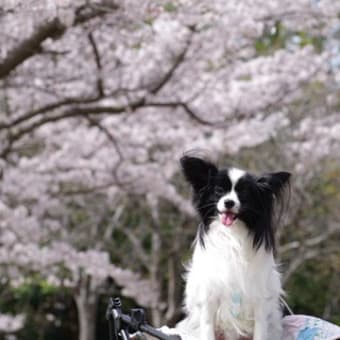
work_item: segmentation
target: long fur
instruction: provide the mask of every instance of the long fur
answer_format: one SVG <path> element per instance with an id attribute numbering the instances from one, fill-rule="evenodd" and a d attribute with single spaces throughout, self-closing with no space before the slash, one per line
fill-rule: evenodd
<path id="1" fill-rule="evenodd" d="M 284 192 L 289 183 L 290 174 L 286 172 L 269 173 L 261 176 L 256 176 L 235 168 L 218 169 L 213 163 L 194 157 L 185 156 L 180 160 L 185 177 L 193 189 L 193 201 L 201 219 L 195 244 L 192 260 L 187 269 L 185 297 L 185 308 L 187 316 L 171 333 L 180 334 L 183 339 L 213 340 L 217 339 L 234 340 L 245 337 L 257 340 L 280 340 L 282 331 L 281 319 L 280 296 L 282 292 L 280 277 L 274 258 L 275 241 L 275 226 L 276 206 L 284 201 Z"/>

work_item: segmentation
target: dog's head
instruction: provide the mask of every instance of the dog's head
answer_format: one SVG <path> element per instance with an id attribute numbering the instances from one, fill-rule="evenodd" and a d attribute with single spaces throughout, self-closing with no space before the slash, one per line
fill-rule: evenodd
<path id="1" fill-rule="evenodd" d="M 263 244 L 268 251 L 274 248 L 274 220 L 276 203 L 280 203 L 281 211 L 283 206 L 285 189 L 289 184 L 290 173 L 286 172 L 282 172 L 268 173 L 261 176 L 256 176 L 245 171 L 235 168 L 226 168 L 218 169 L 217 166 L 210 162 L 200 158 L 188 156 L 181 157 L 182 168 L 186 179 L 191 185 L 193 189 L 193 200 L 202 222 L 200 228 L 200 239 L 203 243 L 203 234 L 208 232 L 210 223 L 217 220 L 227 228 L 237 228 L 237 223 L 234 223 L 238 220 L 242 220 L 253 236 L 253 246 L 257 249 Z"/>

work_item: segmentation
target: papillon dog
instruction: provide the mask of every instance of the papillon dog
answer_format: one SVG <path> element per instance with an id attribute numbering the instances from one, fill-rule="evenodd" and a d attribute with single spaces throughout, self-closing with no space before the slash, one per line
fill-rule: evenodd
<path id="1" fill-rule="evenodd" d="M 219 169 L 212 162 L 192 156 L 185 156 L 180 160 L 185 178 L 190 184 L 193 190 L 193 201 L 200 218 L 200 222 L 191 263 L 187 267 L 185 295 L 185 306 L 186 318 L 168 333 L 179 334 L 183 340 L 191 339 L 200 340 L 236 340 L 243 339 L 266 340 L 280 340 L 282 331 L 281 318 L 282 318 L 280 298 L 282 292 L 280 277 L 274 258 L 277 207 L 283 206 L 286 189 L 289 185 L 290 172 L 267 173 L 259 177 L 238 168 L 225 168 Z"/>

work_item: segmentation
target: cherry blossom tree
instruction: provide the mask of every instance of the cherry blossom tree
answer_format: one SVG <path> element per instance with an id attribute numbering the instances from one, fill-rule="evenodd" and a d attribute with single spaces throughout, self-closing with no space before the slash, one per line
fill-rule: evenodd
<path id="1" fill-rule="evenodd" d="M 340 5 L 331 1 L 288 0 L 252 1 L 177 1 L 96 0 L 30 1 L 6 0 L 0 7 L 0 106 L 0 132 L 1 176 L 0 227 L 2 272 L 17 286 L 34 271 L 53 284 L 69 287 L 73 293 L 79 317 L 79 340 L 94 340 L 94 318 L 98 296 L 102 290 L 108 290 L 108 277 L 140 305 L 150 308 L 154 324 L 173 322 L 180 313 L 180 290 L 176 284 L 181 268 L 181 254 L 185 255 L 194 230 L 190 225 L 194 213 L 178 177 L 178 159 L 184 151 L 203 148 L 214 159 L 234 159 L 245 150 L 257 150 L 264 145 L 274 144 L 275 153 L 267 154 L 256 151 L 257 170 L 266 170 L 263 165 L 286 167 L 294 172 L 298 189 L 302 194 L 315 174 L 320 174 L 325 161 L 338 161 L 337 151 L 340 143 L 340 122 L 338 108 L 337 29 Z M 287 279 L 306 258 L 310 258 L 308 244 L 320 244 L 339 230 L 339 219 L 335 216 L 321 240 L 319 234 L 307 233 L 306 250 L 287 270 Z M 294 198 L 289 224 L 296 223 L 302 202 Z M 285 243 L 279 253 L 301 247 L 279 232 Z"/>
<path id="2" fill-rule="evenodd" d="M 24 316 L 22 315 L 18 315 L 14 317 L 9 315 L 4 314 L 0 314 L 0 331 L 8 333 L 12 333 L 17 331 L 21 329 L 23 326 L 24 320 Z"/>

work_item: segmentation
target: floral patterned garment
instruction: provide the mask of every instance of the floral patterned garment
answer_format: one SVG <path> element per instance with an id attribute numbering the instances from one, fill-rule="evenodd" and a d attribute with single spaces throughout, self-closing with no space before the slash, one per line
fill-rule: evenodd
<path id="1" fill-rule="evenodd" d="M 290 315 L 283 318 L 283 335 L 282 340 L 340 340 L 340 327 L 327 321 L 321 319 L 316 317 L 304 315 Z M 181 333 L 181 340 L 197 340 L 189 331 L 185 334 Z M 229 340 L 228 338 L 224 337 L 221 333 L 217 331 L 215 335 L 215 340 Z M 176 330 L 172 329 L 173 332 L 169 332 L 170 329 L 165 326 L 161 330 L 168 334 L 176 334 Z M 252 340 L 252 337 L 241 337 L 237 340 Z M 140 340 L 140 338 L 133 337 L 132 339 Z M 279 340 L 277 339 L 270 339 L 273 340 Z"/>
<path id="2" fill-rule="evenodd" d="M 340 340 L 340 327 L 319 318 L 305 315 L 291 315 L 283 318 L 283 340 Z M 216 336 L 216 340 L 229 340 L 224 338 L 224 337 L 217 333 Z M 252 339 L 243 337 L 238 340 L 250 340 Z"/>
<path id="3" fill-rule="evenodd" d="M 340 339 L 340 327 L 336 325 L 316 317 L 309 316 L 303 315 L 290 315 L 283 318 L 283 340 L 335 340 Z"/>

